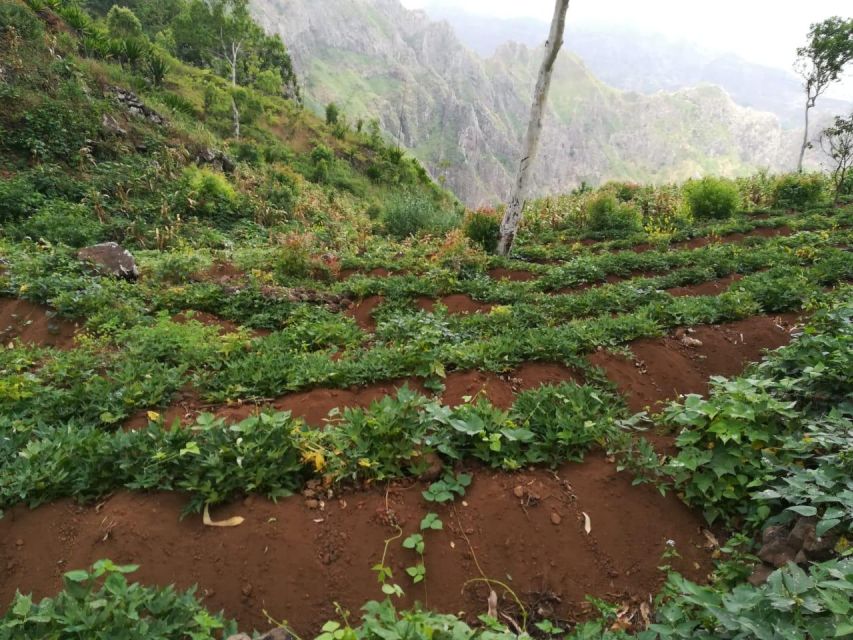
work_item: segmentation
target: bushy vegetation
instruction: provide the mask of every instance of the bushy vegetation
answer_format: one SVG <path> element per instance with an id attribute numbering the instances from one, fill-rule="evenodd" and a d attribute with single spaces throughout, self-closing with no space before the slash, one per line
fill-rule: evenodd
<path id="1" fill-rule="evenodd" d="M 470 213 L 465 219 L 464 226 L 465 235 L 473 242 L 480 246 L 488 253 L 494 253 L 497 247 L 500 234 L 500 229 L 501 219 L 497 212 L 493 210 L 481 209 Z"/>
<path id="2" fill-rule="evenodd" d="M 457 212 L 443 207 L 430 197 L 412 192 L 404 192 L 392 196 L 386 204 L 384 209 L 383 222 L 386 231 L 393 236 L 401 239 L 421 233 L 442 234 L 459 225 L 459 216 Z"/>
<path id="3" fill-rule="evenodd" d="M 780 208 L 807 209 L 818 204 L 824 192 L 826 184 L 825 178 L 818 174 L 790 174 L 779 178 L 773 188 L 773 205 Z"/>
<path id="4" fill-rule="evenodd" d="M 728 219 L 737 211 L 740 201 L 740 195 L 735 184 L 726 180 L 709 177 L 697 181 L 689 182 L 685 187 L 686 198 L 693 217 L 700 220 L 709 219 Z"/>
<path id="5" fill-rule="evenodd" d="M 608 193 L 602 193 L 590 201 L 587 206 L 587 218 L 588 228 L 592 231 L 600 234 L 604 237 L 611 237 L 641 231 L 641 217 L 637 209 L 630 204 L 618 200 L 615 196 Z"/>

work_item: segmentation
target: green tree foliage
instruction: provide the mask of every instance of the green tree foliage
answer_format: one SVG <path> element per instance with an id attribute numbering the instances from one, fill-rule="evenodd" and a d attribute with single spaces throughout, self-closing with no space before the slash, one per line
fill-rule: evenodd
<path id="1" fill-rule="evenodd" d="M 131 9 L 115 5 L 109 11 L 107 15 L 107 25 L 109 33 L 112 37 L 121 39 L 136 38 L 141 38 L 143 35 L 143 29 L 140 21 Z"/>
<path id="2" fill-rule="evenodd" d="M 588 228 L 592 231 L 607 236 L 620 235 L 641 230 L 641 217 L 636 208 L 630 204 L 619 202 L 615 196 L 609 193 L 603 193 L 589 202 L 587 209 L 587 220 Z"/>
<path id="3" fill-rule="evenodd" d="M 686 198 L 692 215 L 697 219 L 726 219 L 731 217 L 736 211 L 740 203 L 740 195 L 736 184 L 728 180 L 711 177 L 706 177 L 700 180 L 689 183 L 685 189 Z"/>
<path id="4" fill-rule="evenodd" d="M 839 116 L 835 118 L 834 124 L 823 131 L 821 137 L 821 147 L 833 162 L 832 175 L 836 204 L 846 187 L 848 173 L 853 165 L 853 113 L 846 118 Z"/>
<path id="5" fill-rule="evenodd" d="M 337 123 L 339 115 L 339 110 L 337 106 L 334 102 L 331 102 L 326 106 L 325 111 L 326 123 L 329 125 L 333 125 Z"/>
<path id="6" fill-rule="evenodd" d="M 803 79 L 806 94 L 805 117 L 805 130 L 799 158 L 797 170 L 802 171 L 803 157 L 808 146 L 809 112 L 815 105 L 817 98 L 826 90 L 829 85 L 837 81 L 847 63 L 853 60 L 853 19 L 846 19 L 836 16 L 811 25 L 806 46 L 797 49 L 797 57 L 795 69 Z"/>
<path id="7" fill-rule="evenodd" d="M 298 88 L 290 57 L 280 37 L 268 36 L 250 17 L 247 0 L 188 0 L 181 3 L 181 10 L 170 25 L 176 55 L 181 59 L 196 65 L 211 68 L 219 74 L 232 80 L 234 84 L 251 85 L 259 81 L 266 87 L 270 87 L 269 78 L 260 78 L 265 71 L 279 74 L 282 90 L 292 97 L 298 97 Z"/>

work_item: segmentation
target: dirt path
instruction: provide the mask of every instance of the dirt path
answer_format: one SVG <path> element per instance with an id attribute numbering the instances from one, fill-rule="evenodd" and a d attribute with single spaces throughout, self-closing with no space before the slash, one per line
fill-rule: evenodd
<path id="1" fill-rule="evenodd" d="M 475 469 L 473 484 L 453 508 L 427 504 L 420 496 L 425 484 L 403 482 L 328 498 L 321 508 L 311 509 L 307 500 L 299 495 L 274 504 L 256 496 L 214 512 L 214 519 L 240 515 L 247 521 L 232 529 L 204 527 L 199 516 L 178 518 L 186 499 L 177 494 L 118 493 L 96 507 L 82 507 L 65 500 L 33 510 L 16 506 L 0 522 L 0 601 L 8 604 L 17 589 L 41 597 L 57 592 L 63 571 L 86 566 L 100 557 L 142 565 L 135 577 L 143 583 L 187 587 L 196 582 L 207 606 L 237 618 L 244 627 L 267 627 L 263 609 L 277 619 L 287 619 L 304 638 L 316 632 L 324 620 L 335 617 L 335 601 L 355 613 L 363 602 L 382 597 L 371 567 L 381 559 L 383 540 L 396 535 L 395 522 L 408 535 L 417 531 L 421 518 L 432 509 L 444 521 L 444 530 L 426 532 L 426 585 L 412 585 L 404 570 L 417 562 L 413 552 L 401 549 L 400 539 L 390 544 L 388 563 L 407 595 L 404 604 L 422 601 L 442 612 L 464 612 L 469 620 L 486 611 L 487 588 L 481 582 L 464 587 L 467 580 L 484 576 L 506 582 L 526 604 L 536 602 L 552 618 L 576 620 L 590 613 L 583 599 L 588 593 L 611 601 L 638 604 L 657 591 L 664 576 L 657 568 L 668 539 L 673 541 L 682 557 L 674 565 L 693 579 L 701 579 L 711 567 L 700 518 L 671 495 L 665 499 L 649 486 L 631 486 L 630 478 L 600 457 L 591 457 L 584 463 L 563 466 L 557 473 L 541 470 L 510 474 Z M 583 511 L 590 517 L 591 533 L 585 533 Z M 504 597 L 501 606 L 507 611 L 509 600 Z"/>

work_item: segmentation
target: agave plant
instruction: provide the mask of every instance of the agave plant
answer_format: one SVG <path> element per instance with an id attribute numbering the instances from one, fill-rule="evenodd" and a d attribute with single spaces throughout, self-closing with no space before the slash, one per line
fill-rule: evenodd
<path id="1" fill-rule="evenodd" d="M 144 57 L 146 53 L 146 48 L 144 44 L 141 40 L 134 38 L 129 38 L 122 41 L 121 50 L 122 54 L 121 58 L 131 66 L 131 68 L 137 68 L 140 62 Z"/>
<path id="2" fill-rule="evenodd" d="M 162 84 L 168 72 L 169 68 L 167 60 L 161 56 L 155 53 L 151 53 L 147 59 L 147 69 L 148 75 L 155 87 L 160 87 Z"/>

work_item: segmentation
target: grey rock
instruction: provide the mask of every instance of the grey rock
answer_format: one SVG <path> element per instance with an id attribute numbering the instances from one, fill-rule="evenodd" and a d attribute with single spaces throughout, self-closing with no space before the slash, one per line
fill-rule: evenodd
<path id="1" fill-rule="evenodd" d="M 226 173 L 232 173 L 236 168 L 236 164 L 229 156 L 218 150 L 210 148 L 203 148 L 196 156 L 196 163 L 200 165 L 209 165 L 214 168 Z"/>
<path id="2" fill-rule="evenodd" d="M 135 116 L 141 118 L 158 125 L 163 125 L 166 121 L 159 113 L 148 107 L 131 91 L 118 87 L 110 87 L 109 89 L 113 94 L 118 102 L 130 113 Z"/>
<path id="3" fill-rule="evenodd" d="M 91 265 L 97 274 L 104 276 L 109 276 L 134 281 L 138 278 L 139 272 L 134 257 L 130 252 L 114 242 L 108 242 L 79 249 L 77 255 L 78 259 Z"/>

